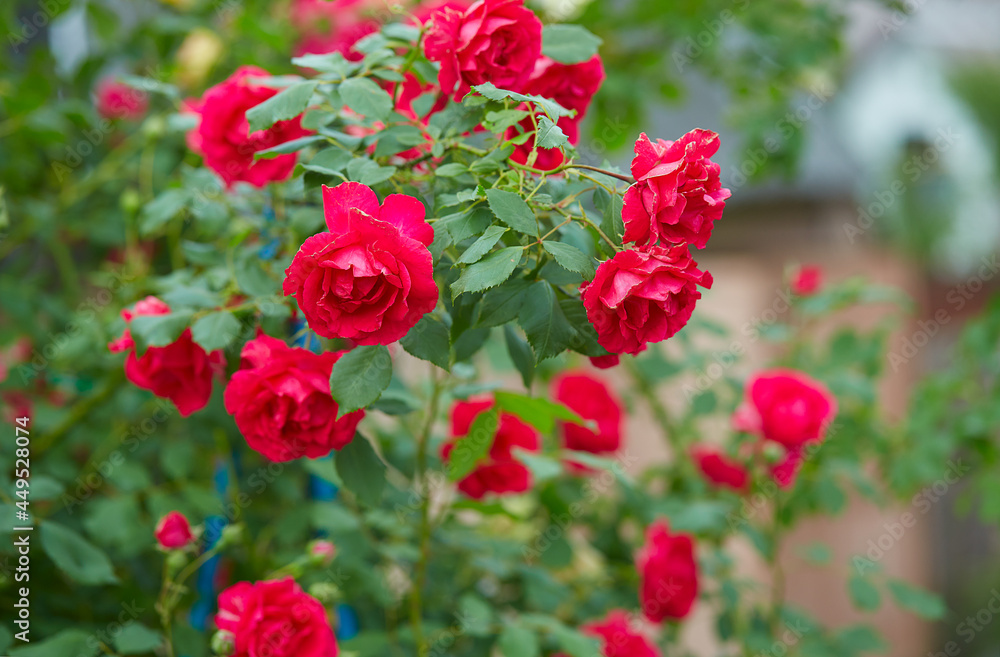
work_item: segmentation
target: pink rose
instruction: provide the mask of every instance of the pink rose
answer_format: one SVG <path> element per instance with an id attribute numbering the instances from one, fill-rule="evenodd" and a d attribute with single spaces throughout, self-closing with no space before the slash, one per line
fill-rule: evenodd
<path id="1" fill-rule="evenodd" d="M 322 337 L 351 339 L 359 345 L 388 344 L 402 338 L 422 317 L 436 307 L 438 290 L 433 277 L 432 256 L 426 247 L 433 241 L 433 228 L 424 220 L 425 208 L 417 198 L 401 194 L 388 195 L 380 208 L 375 192 L 361 183 L 345 182 L 335 188 L 323 187 L 325 216 L 330 232 L 319 233 L 306 240 L 287 269 L 283 289 L 286 296 L 294 295 L 310 327 Z"/>
<path id="2" fill-rule="evenodd" d="M 136 120 L 140 119 L 145 115 L 148 108 L 148 97 L 146 93 L 120 82 L 107 78 L 100 81 L 96 87 L 96 110 L 104 119 L 117 119 Z"/>
<path id="3" fill-rule="evenodd" d="M 698 595 L 698 569 L 694 554 L 694 540 L 687 534 L 670 534 L 667 524 L 661 520 L 650 525 L 646 532 L 646 542 L 637 557 L 637 565 L 641 579 L 640 598 L 643 613 L 650 621 L 661 622 L 666 619 L 681 619 L 688 615 Z"/>
<path id="4" fill-rule="evenodd" d="M 215 620 L 218 630 L 231 634 L 235 648 L 231 657 L 337 657 L 338 647 L 324 607 L 317 599 L 305 593 L 291 577 L 279 580 L 259 581 L 254 583 L 240 582 L 220 593 L 218 600 L 218 611 Z"/>
<path id="5" fill-rule="evenodd" d="M 172 550 L 182 548 L 194 541 L 189 522 L 183 514 L 177 511 L 171 511 L 160 519 L 155 529 L 154 535 L 160 547 L 166 550 Z"/>
<path id="6" fill-rule="evenodd" d="M 701 294 L 697 286 L 711 288 L 712 276 L 698 269 L 686 246 L 666 247 L 654 245 L 638 250 L 625 250 L 599 265 L 593 280 L 581 286 L 581 297 L 589 319 L 597 331 L 599 344 L 610 352 L 637 354 L 650 342 L 657 342 L 670 338 L 686 325 Z"/>
<path id="7" fill-rule="evenodd" d="M 267 129 L 250 133 L 249 124 L 245 116 L 246 111 L 277 94 L 279 90 L 251 82 L 249 78 L 265 78 L 271 75 L 259 67 L 243 66 L 224 81 L 208 89 L 200 100 L 188 102 L 186 109 L 199 117 L 199 125 L 187 134 L 189 147 L 203 156 L 206 165 L 218 174 L 230 189 L 236 182 L 246 182 L 257 187 L 265 187 L 268 183 L 284 180 L 292 173 L 297 159 L 295 153 L 254 161 L 254 153 L 311 134 L 300 125 L 301 117 L 279 122 Z"/>
<path id="8" fill-rule="evenodd" d="M 701 446 L 692 449 L 692 456 L 698 468 L 708 481 L 716 485 L 738 491 L 744 491 L 748 488 L 750 481 L 750 474 L 746 467 L 740 462 L 730 458 L 717 449 L 705 446 Z"/>
<path id="9" fill-rule="evenodd" d="M 521 90 L 531 74 L 534 66 L 541 55 L 541 22 L 533 12 L 524 6 L 523 0 L 480 0 L 463 12 L 449 8 L 440 9 L 431 16 L 431 24 L 424 41 L 424 51 L 427 58 L 441 63 L 439 81 L 441 89 L 458 101 L 469 92 L 471 86 L 489 82 L 502 89 Z"/>
<path id="10" fill-rule="evenodd" d="M 820 267 L 812 265 L 813 266 L 802 266 L 793 274 L 791 285 L 792 290 L 795 295 L 804 296 L 808 296 L 816 293 L 822 285 L 823 276 L 823 272 Z"/>
<path id="11" fill-rule="evenodd" d="M 514 447 L 537 452 L 540 447 L 540 438 L 535 430 L 515 416 L 501 412 L 496 432 L 487 458 L 480 462 L 472 472 L 458 482 L 458 489 L 473 499 L 481 499 L 488 493 L 499 495 L 525 492 L 530 489 L 532 480 L 530 471 L 513 453 Z M 472 439 L 481 440 L 482 436 L 468 436 L 475 417 L 493 407 L 493 400 L 458 401 L 452 409 L 451 428 L 452 439 L 441 447 L 442 460 L 448 461 L 456 443 L 461 439 Z"/>
<path id="12" fill-rule="evenodd" d="M 782 445 L 788 450 L 799 450 L 806 442 L 822 440 L 828 426 L 836 415 L 837 401 L 823 384 L 798 371 L 783 369 L 774 369 L 759 373 L 750 379 L 746 386 L 746 401 L 736 412 L 734 423 L 739 429 L 753 433 Z"/>
<path id="13" fill-rule="evenodd" d="M 701 129 L 690 131 L 675 142 L 660 140 L 653 144 L 643 132 L 635 143 L 635 154 L 630 168 L 636 181 L 626 192 L 623 198 L 624 241 L 640 244 L 655 243 L 659 240 L 675 244 L 689 244 L 701 249 L 705 246 L 711 234 L 714 222 L 720 218 L 731 191 L 720 186 L 720 166 L 709 159 L 719 148 L 718 134 Z"/>
<path id="14" fill-rule="evenodd" d="M 193 341 L 190 328 L 185 329 L 175 342 L 161 347 L 150 346 L 141 357 L 137 355 L 130 331 L 127 327 L 122 336 L 108 344 L 110 352 L 130 351 L 125 363 L 125 376 L 134 384 L 174 403 L 181 415 L 185 417 L 205 407 L 211 396 L 213 376 L 221 373 L 225 366 L 224 353 L 220 350 L 208 353 L 199 345 Z M 135 316 L 168 314 L 170 308 L 157 298 L 151 296 L 135 304 L 133 310 L 123 310 L 121 316 L 129 323 Z"/>
<path id="15" fill-rule="evenodd" d="M 356 427 L 364 415 L 364 410 L 354 411 L 337 420 L 338 404 L 331 398 L 329 381 L 333 366 L 346 351 L 316 354 L 306 349 L 289 347 L 281 340 L 262 334 L 244 345 L 242 353 L 242 368 L 233 375 L 226 388 L 224 398 L 226 410 L 234 416 L 237 426 L 251 448 L 273 461 L 282 462 L 302 457 L 319 458 L 345 446 L 354 438 Z"/>

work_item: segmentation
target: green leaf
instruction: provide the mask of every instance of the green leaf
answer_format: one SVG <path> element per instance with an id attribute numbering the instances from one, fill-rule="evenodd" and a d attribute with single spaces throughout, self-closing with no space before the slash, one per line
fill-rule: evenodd
<path id="1" fill-rule="evenodd" d="M 502 101 L 508 98 L 517 101 L 530 102 L 538 106 L 549 116 L 554 119 L 564 116 L 571 116 L 574 112 L 563 107 L 554 101 L 537 95 L 528 95 L 498 88 L 489 82 L 479 85 L 473 85 L 472 89 L 484 97 L 496 101 Z"/>
<path id="2" fill-rule="evenodd" d="M 144 351 L 147 346 L 161 347 L 173 343 L 188 326 L 192 316 L 191 312 L 184 311 L 162 315 L 142 315 L 134 317 L 130 323 L 130 332 L 136 342 L 140 352 Z"/>
<path id="3" fill-rule="evenodd" d="M 163 636 L 158 632 L 153 630 L 138 622 L 132 622 L 123 626 L 122 630 L 115 640 L 115 645 L 119 653 L 124 655 L 137 654 L 143 654 L 154 651 L 163 641 Z"/>
<path id="4" fill-rule="evenodd" d="M 597 639 L 583 635 L 579 631 L 560 625 L 551 628 L 560 647 L 571 657 L 594 657 L 601 654 Z"/>
<path id="5" fill-rule="evenodd" d="M 538 281 L 531 286 L 525 296 L 518 321 L 534 351 L 537 363 L 561 353 L 571 345 L 574 333 L 558 302 L 555 291 L 547 281 Z"/>
<path id="6" fill-rule="evenodd" d="M 490 226 L 461 256 L 456 262 L 460 264 L 473 264 L 481 259 L 484 255 L 490 251 L 508 229 L 501 226 Z"/>
<path id="7" fill-rule="evenodd" d="M 356 432 L 353 440 L 336 453 L 335 460 L 336 470 L 345 487 L 349 490 L 361 501 L 369 506 L 376 507 L 381 500 L 386 481 L 386 467 L 377 454 L 368 439 Z"/>
<path id="8" fill-rule="evenodd" d="M 497 286 L 508 279 L 522 258 L 523 252 L 522 247 L 509 247 L 491 253 L 481 260 L 464 269 L 456 282 L 451 285 L 452 299 L 465 292 L 479 292 Z"/>
<path id="9" fill-rule="evenodd" d="M 111 562 L 105 554 L 74 531 L 47 520 L 40 528 L 40 543 L 43 550 L 61 570 L 78 583 L 88 585 L 109 584 L 118 582 Z"/>
<path id="10" fill-rule="evenodd" d="M 569 24 L 545 25 L 542 35 L 542 51 L 544 55 L 558 62 L 565 64 L 575 64 L 584 62 L 594 56 L 597 52 L 602 40 L 581 26 Z"/>
<path id="11" fill-rule="evenodd" d="M 595 274 L 595 269 L 592 258 L 584 253 L 576 247 L 563 242 L 549 241 L 545 241 L 543 244 L 544 249 L 553 256 L 557 263 L 566 269 L 581 274 L 587 280 L 592 280 Z"/>
<path id="12" fill-rule="evenodd" d="M 485 327 L 499 326 L 516 318 L 520 311 L 526 290 L 530 287 L 531 282 L 521 279 L 515 279 L 485 293 L 480 303 L 479 316 L 477 320 L 477 325 Z"/>
<path id="13" fill-rule="evenodd" d="M 493 215 L 486 207 L 478 206 L 469 210 L 445 216 L 435 223 L 435 234 L 439 225 L 443 227 L 452 238 L 454 243 L 459 243 L 475 235 L 481 235 L 493 222 Z"/>
<path id="14" fill-rule="evenodd" d="M 899 606 L 910 611 L 923 618 L 933 620 L 942 618 L 945 614 L 946 608 L 942 600 L 938 596 L 913 586 L 901 580 L 888 580 L 888 589 Z"/>
<path id="15" fill-rule="evenodd" d="M 165 190 L 143 208 L 139 227 L 139 231 L 142 236 L 147 236 L 157 231 L 179 213 L 186 205 L 190 199 L 190 193 L 185 189 L 175 188 Z"/>
<path id="16" fill-rule="evenodd" d="M 383 345 L 358 346 L 341 357 L 334 365 L 330 376 L 331 394 L 339 406 L 338 418 L 346 414 L 365 407 L 377 400 L 390 383 L 392 374 L 392 361 L 387 348 Z"/>
<path id="17" fill-rule="evenodd" d="M 556 123 L 546 116 L 542 116 L 538 121 L 538 125 L 535 144 L 538 148 L 543 148 L 547 149 L 558 148 L 569 144 L 569 138 Z"/>
<path id="18" fill-rule="evenodd" d="M 516 453 L 517 458 L 523 462 L 530 470 L 535 483 L 540 483 L 557 477 L 562 474 L 565 470 L 564 466 L 560 460 L 543 454 L 535 454 L 517 448 Z"/>
<path id="19" fill-rule="evenodd" d="M 497 391 L 493 394 L 498 408 L 515 416 L 536 428 L 540 433 L 547 434 L 554 430 L 557 419 L 586 426 L 587 422 L 576 413 L 562 404 L 543 398 L 537 398 L 522 394 L 505 391 Z"/>
<path id="20" fill-rule="evenodd" d="M 486 193 L 490 208 L 499 219 L 514 230 L 538 238 L 538 225 L 534 213 L 525 201 L 517 193 L 495 189 L 490 189 Z"/>
<path id="21" fill-rule="evenodd" d="M 832 558 L 832 552 L 828 546 L 820 542 L 815 542 L 800 549 L 800 553 L 804 559 L 813 563 L 820 565 L 824 565 L 829 564 Z"/>
<path id="22" fill-rule="evenodd" d="M 454 162 L 442 165 L 435 170 L 435 175 L 442 177 L 455 177 L 467 172 L 468 170 L 468 166 L 464 164 Z"/>
<path id="23" fill-rule="evenodd" d="M 193 340 L 208 352 L 226 348 L 239 336 L 243 328 L 242 323 L 229 311 L 217 311 L 200 318 L 191 327 Z"/>
<path id="24" fill-rule="evenodd" d="M 262 261 L 255 257 L 240 257 L 235 264 L 235 278 L 241 290 L 254 297 L 263 296 L 272 296 L 280 293 L 281 287 L 277 281 L 270 276 Z"/>
<path id="25" fill-rule="evenodd" d="M 251 133 L 269 128 L 276 122 L 293 119 L 305 111 L 319 81 L 306 81 L 291 85 L 257 106 L 247 110 L 246 115 Z"/>
<path id="26" fill-rule="evenodd" d="M 430 314 L 426 314 L 400 341 L 401 345 L 407 352 L 416 357 L 430 362 L 445 370 L 449 370 L 450 360 L 450 331 L 442 322 Z"/>
<path id="27" fill-rule="evenodd" d="M 842 647 L 838 654 L 855 655 L 864 652 L 886 652 L 887 645 L 883 638 L 871 627 L 864 625 L 853 625 L 839 630 L 836 635 L 836 642 Z"/>
<path id="28" fill-rule="evenodd" d="M 315 142 L 321 141 L 325 141 L 326 137 L 319 135 L 308 135 L 306 136 L 291 140 L 263 150 L 256 151 L 255 155 L 255 159 L 268 159 L 296 152 Z"/>
<path id="29" fill-rule="evenodd" d="M 348 78 L 339 87 L 339 92 L 346 105 L 352 110 L 370 119 L 385 121 L 392 112 L 393 104 L 391 96 L 375 82 L 368 78 Z"/>
<path id="30" fill-rule="evenodd" d="M 504 329 L 505 339 L 510 357 L 520 374 L 525 387 L 530 388 L 535 372 L 535 368 L 534 355 L 526 341 L 520 337 L 517 332 L 511 324 L 505 324 Z"/>
<path id="31" fill-rule="evenodd" d="M 187 286 L 175 286 L 160 296 L 170 307 L 183 306 L 198 308 L 215 308 L 222 305 L 222 300 L 219 295 L 203 287 Z"/>
<path id="32" fill-rule="evenodd" d="M 486 457 L 491 447 L 498 427 L 499 413 L 498 408 L 494 407 L 478 414 L 470 426 L 468 434 L 458 439 L 448 458 L 448 469 L 447 473 L 449 481 L 458 481 L 474 470 L 477 464 Z"/>
<path id="33" fill-rule="evenodd" d="M 470 593 L 466 593 L 459 600 L 461 628 L 471 636 L 485 637 L 491 634 L 490 626 L 494 620 L 494 616 L 492 608 L 487 602 L 477 595 Z"/>
<path id="34" fill-rule="evenodd" d="M 851 599 L 854 605 L 859 609 L 866 611 L 875 611 L 881 606 L 881 595 L 876 586 L 863 576 L 855 575 L 848 580 L 848 587 Z"/>
<path id="35" fill-rule="evenodd" d="M 539 657 L 541 653 L 540 643 L 535 633 L 529 629 L 518 625 L 508 624 L 504 628 L 499 637 L 496 645 L 503 657 Z"/>
<path id="36" fill-rule="evenodd" d="M 10 651 L 11 657 L 93 657 L 101 653 L 100 647 L 93 642 L 93 635 L 82 630 L 74 629 L 68 629 L 60 632 L 51 637 L 39 642 L 21 646 Z"/>

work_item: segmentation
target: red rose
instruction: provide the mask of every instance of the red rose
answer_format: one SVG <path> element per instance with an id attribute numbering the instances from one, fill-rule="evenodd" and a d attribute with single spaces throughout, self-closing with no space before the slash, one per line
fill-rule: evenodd
<path id="1" fill-rule="evenodd" d="M 199 116 L 199 125 L 188 133 L 188 146 L 203 156 L 205 164 L 219 175 L 230 189 L 236 182 L 246 182 L 257 187 L 264 187 L 269 183 L 286 179 L 294 168 L 297 157 L 295 153 L 254 162 L 254 153 L 309 134 L 300 124 L 301 117 L 276 123 L 268 129 L 250 133 L 245 115 L 246 111 L 277 94 L 279 90 L 253 83 L 248 78 L 271 76 L 268 72 L 258 67 L 242 66 L 226 80 L 208 89 L 200 100 L 188 102 L 187 109 Z"/>
<path id="2" fill-rule="evenodd" d="M 540 438 L 535 430 L 515 416 L 501 412 L 496 432 L 488 456 L 467 476 L 458 482 L 458 489 L 470 497 L 481 500 L 487 493 L 499 494 L 518 493 L 529 490 L 531 483 L 531 473 L 526 466 L 515 458 L 512 451 L 515 447 L 536 452 L 540 447 Z M 451 429 L 453 440 L 443 445 L 441 451 L 442 457 L 446 462 L 459 439 L 482 439 L 478 436 L 467 436 L 476 417 L 493 406 L 493 400 L 457 402 L 452 410 Z"/>
<path id="3" fill-rule="evenodd" d="M 489 82 L 502 89 L 519 90 L 523 88 L 541 54 L 541 38 L 542 24 L 535 14 L 524 6 L 523 0 L 480 0 L 463 12 L 449 8 L 440 9 L 431 16 L 431 24 L 424 41 L 424 51 L 427 58 L 441 63 L 439 81 L 441 89 L 458 101 L 468 93 L 471 86 Z"/>
<path id="4" fill-rule="evenodd" d="M 788 450 L 782 460 L 770 466 L 770 473 L 775 482 L 782 488 L 788 488 L 792 486 L 804 461 L 804 458 L 800 450 Z"/>
<path id="5" fill-rule="evenodd" d="M 791 286 L 793 293 L 800 296 L 807 296 L 816 293 L 822 285 L 823 273 L 821 268 L 817 266 L 801 266 L 794 274 L 792 279 Z"/>
<path id="6" fill-rule="evenodd" d="M 218 612 L 214 620 L 219 630 L 231 634 L 235 648 L 230 657 L 337 657 L 338 647 L 324 607 L 317 599 L 305 593 L 291 577 L 278 580 L 237 583 L 221 593 L 218 599 Z"/>
<path id="7" fill-rule="evenodd" d="M 361 183 L 345 182 L 335 188 L 323 187 L 325 217 L 330 231 L 319 233 L 306 240 L 287 269 L 283 289 L 286 296 L 294 295 L 311 329 L 326 338 L 347 338 L 360 345 L 389 344 L 403 337 L 422 317 L 436 307 L 438 290 L 433 278 L 432 256 L 425 246 L 433 242 L 433 228 L 424 220 L 425 208 L 417 198 L 401 194 L 387 195 L 380 209 L 377 195 Z"/>
<path id="8" fill-rule="evenodd" d="M 302 457 L 317 458 L 325 456 L 335 449 L 341 449 L 353 439 L 357 425 L 364 416 L 364 410 L 354 411 L 337 420 L 338 404 L 331 398 L 329 381 L 333 366 L 345 352 L 327 352 L 316 354 L 306 349 L 289 347 L 281 340 L 262 334 L 244 345 L 242 353 L 242 369 L 233 374 L 225 391 L 224 399 L 226 410 L 234 416 L 237 426 L 251 448 L 273 461 L 282 462 Z"/>
<path id="9" fill-rule="evenodd" d="M 638 250 L 624 250 L 598 266 L 594 279 L 581 287 L 581 298 L 586 308 L 588 318 L 597 331 L 599 344 L 610 352 L 635 354 L 643 350 L 648 342 L 657 342 L 670 338 L 686 325 L 701 294 L 696 286 L 711 288 L 712 276 L 698 269 L 686 246 L 666 247 L 654 245 Z"/>
<path id="10" fill-rule="evenodd" d="M 211 396 L 213 377 L 225 368 L 225 357 L 220 349 L 207 354 L 202 347 L 193 341 L 189 327 L 171 344 L 160 347 L 150 346 L 141 357 L 136 354 L 135 345 L 127 328 L 120 338 L 108 344 L 111 352 L 130 351 L 125 364 L 125 376 L 135 385 L 173 402 L 182 416 L 187 416 L 205 407 Z M 151 296 L 135 304 L 133 311 L 123 310 L 121 316 L 129 323 L 135 316 L 166 314 L 170 312 L 169 307 L 157 298 Z"/>
<path id="11" fill-rule="evenodd" d="M 608 354 L 610 355 L 589 357 L 590 362 L 595 368 L 602 369 L 609 369 L 617 366 L 620 362 L 620 358 L 618 354 Z"/>
<path id="12" fill-rule="evenodd" d="M 728 457 L 723 453 L 713 448 L 703 446 L 692 449 L 692 456 L 697 466 L 704 476 L 713 484 L 739 491 L 746 491 L 750 480 L 748 470 L 740 462 Z"/>
<path id="13" fill-rule="evenodd" d="M 687 534 L 670 535 L 666 522 L 660 520 L 650 525 L 646 532 L 646 543 L 637 556 L 637 565 L 641 580 L 640 599 L 644 616 L 654 622 L 661 622 L 665 619 L 682 619 L 689 613 L 698 594 L 698 570 L 694 555 L 693 539 Z"/>
<path id="14" fill-rule="evenodd" d="M 552 99 L 567 109 L 576 110 L 576 116 L 559 118 L 557 124 L 568 137 L 571 144 L 577 144 L 579 140 L 579 126 L 594 96 L 600 87 L 605 77 L 603 65 L 599 56 L 595 54 L 591 59 L 581 63 L 569 65 L 558 63 L 544 56 L 536 64 L 524 92 Z M 540 149 L 533 167 L 544 170 L 550 170 L 562 165 L 564 158 L 561 148 L 551 149 Z M 518 145 L 510 158 L 515 162 L 525 165 L 535 142 L 530 139 L 524 144 Z M 533 125 L 529 116 L 520 123 L 521 133 L 533 130 Z M 517 128 L 509 128 L 505 138 L 510 139 L 518 134 Z"/>
<path id="15" fill-rule="evenodd" d="M 612 610 L 602 621 L 586 624 L 581 629 L 584 633 L 601 639 L 601 654 L 605 657 L 660 657 L 660 652 L 650 640 L 638 630 L 633 628 L 629 614 L 623 610 Z"/>
<path id="16" fill-rule="evenodd" d="M 568 449 L 599 454 L 617 451 L 621 447 L 622 405 L 603 381 L 584 373 L 564 373 L 553 380 L 553 394 L 554 398 L 578 414 L 582 419 L 595 421 L 596 429 L 592 429 L 572 423 L 562 423 L 563 444 Z"/>
<path id="17" fill-rule="evenodd" d="M 412 9 L 412 15 L 415 22 L 422 24 L 428 22 L 437 11 L 444 9 L 451 9 L 460 12 L 466 11 L 471 4 L 471 0 L 428 0 L 420 3 Z"/>
<path id="18" fill-rule="evenodd" d="M 160 519 L 155 529 L 154 535 L 160 547 L 167 550 L 180 549 L 191 543 L 194 539 L 188 520 L 183 514 L 177 511 L 171 511 Z"/>
<path id="19" fill-rule="evenodd" d="M 148 108 L 148 98 L 146 93 L 120 82 L 110 79 L 104 79 L 97 84 L 96 90 L 96 108 L 99 115 L 106 119 L 117 119 L 138 120 L 144 116 Z"/>
<path id="20" fill-rule="evenodd" d="M 676 244 L 686 243 L 703 249 L 711 234 L 714 222 L 720 218 L 731 191 L 720 186 L 720 166 L 709 159 L 719 148 L 718 134 L 700 129 L 689 132 L 675 142 L 658 140 L 654 145 L 643 132 L 635 144 L 635 154 L 630 168 L 637 182 L 628 188 L 623 198 L 624 241 L 640 244 L 655 243 L 659 240 Z"/>
<path id="21" fill-rule="evenodd" d="M 746 387 L 746 401 L 737 411 L 733 421 L 739 429 L 757 434 L 764 438 L 778 443 L 790 450 L 797 450 L 810 441 L 822 440 L 827 427 L 836 415 L 836 400 L 824 385 L 802 373 L 794 370 L 775 369 L 759 373 L 750 380 Z"/>

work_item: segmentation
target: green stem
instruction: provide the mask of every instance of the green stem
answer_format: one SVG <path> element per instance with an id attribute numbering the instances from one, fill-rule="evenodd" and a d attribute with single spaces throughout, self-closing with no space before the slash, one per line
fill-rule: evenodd
<path id="1" fill-rule="evenodd" d="M 781 517 L 781 497 L 780 492 L 775 495 L 771 532 L 771 545 L 770 564 L 772 572 L 771 605 L 771 614 L 770 621 L 772 637 L 777 636 L 781 623 L 781 611 L 784 605 L 785 586 L 784 575 L 780 560 L 780 541 L 782 536 Z"/>
<path id="2" fill-rule="evenodd" d="M 627 368 L 638 390 L 646 401 L 656 421 L 660 426 L 667 444 L 678 454 L 682 453 L 684 447 L 679 432 L 666 407 L 656 393 L 656 389 L 641 372 L 633 359 L 626 359 Z"/>
<path id="3" fill-rule="evenodd" d="M 604 175 L 618 179 L 630 184 L 632 184 L 636 182 L 634 178 L 630 176 L 609 171 L 601 168 L 588 165 L 572 163 L 559 168 L 562 169 L 568 169 L 572 168 L 588 170 L 600 173 Z"/>

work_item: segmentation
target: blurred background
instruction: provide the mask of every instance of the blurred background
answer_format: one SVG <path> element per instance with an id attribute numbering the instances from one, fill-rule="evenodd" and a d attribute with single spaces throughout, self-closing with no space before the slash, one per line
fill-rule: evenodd
<path id="1" fill-rule="evenodd" d="M 997 435 L 1000 307 L 996 302 L 1000 223 L 1000 4 L 983 0 L 832 1 L 818 0 L 546 0 L 533 5 L 550 22 L 575 21 L 602 37 L 607 80 L 597 98 L 579 147 L 583 161 L 627 168 L 637 133 L 672 140 L 696 125 L 722 134 L 722 179 L 734 194 L 710 248 L 699 258 L 716 278 L 700 312 L 728 326 L 749 355 L 724 376 L 743 376 L 768 358 L 767 341 L 756 337 L 784 311 L 790 270 L 799 265 L 818 265 L 826 282 L 858 277 L 903 289 L 915 302 L 905 322 L 889 305 L 843 314 L 841 322 L 893 331 L 879 386 L 886 419 L 921 435 L 939 483 L 913 492 L 910 504 L 883 510 L 863 499 L 842 499 L 837 520 L 820 519 L 799 529 L 785 556 L 789 598 L 835 625 L 855 618 L 841 572 L 819 569 L 798 555 L 819 540 L 832 546 L 832 563 L 852 563 L 854 555 L 944 595 L 950 612 L 936 625 L 887 607 L 874 620 L 888 637 L 892 657 L 935 655 L 996 656 L 1000 639 L 1000 476 Z M 6 0 L 0 8 L 0 232 L 0 345 L 6 365 L 18 362 L 18 319 L 37 312 L 34 286 L 54 274 L 67 298 L 79 298 L 73 261 L 122 258 L 117 239 L 131 213 L 183 165 L 185 124 L 175 112 L 184 98 L 197 95 L 242 64 L 259 64 L 274 73 L 293 73 L 291 55 L 346 48 L 375 21 L 400 10 L 380 3 L 268 0 Z M 143 108 L 108 121 L 98 110 L 103 80 L 125 79 L 143 90 L 125 101 Z M 636 449 L 670 459 L 641 414 L 628 427 Z M 953 444 L 971 444 L 994 470 L 966 475 Z M 33 393 L 87 388 L 88 380 L 29 381 Z M 5 406 L 13 409 L 26 382 L 8 380 L 2 389 Z M 707 641 L 712 629 L 693 623 L 686 640 Z M 731 343 L 719 343 L 720 371 L 729 370 Z M 817 335 L 832 335 L 833 325 L 817 327 Z M 52 308 L 54 327 L 63 310 Z M 757 567 L 746 549 L 747 569 Z"/>

